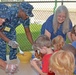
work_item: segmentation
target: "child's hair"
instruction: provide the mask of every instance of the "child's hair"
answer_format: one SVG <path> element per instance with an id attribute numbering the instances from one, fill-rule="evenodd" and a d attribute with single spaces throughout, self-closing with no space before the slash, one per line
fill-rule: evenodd
<path id="1" fill-rule="evenodd" d="M 76 25 L 74 25 L 71 31 L 72 34 L 75 34 L 76 37 Z"/>
<path id="2" fill-rule="evenodd" d="M 62 49 L 66 51 L 71 51 L 74 55 L 75 57 L 76 55 L 76 49 L 70 44 L 65 44 Z"/>
<path id="3" fill-rule="evenodd" d="M 50 59 L 50 67 L 51 71 L 52 71 L 59 74 L 60 75 L 72 75 L 74 71 L 75 61 L 73 53 L 69 51 L 59 50 L 61 51 L 54 52 Z"/>
<path id="4" fill-rule="evenodd" d="M 62 36 L 60 35 L 56 36 L 52 41 L 52 45 L 54 46 L 55 45 L 57 49 L 58 50 L 62 49 L 62 48 L 65 43 L 65 42 Z"/>
<path id="5" fill-rule="evenodd" d="M 71 40 L 72 42 L 76 40 L 76 25 L 74 25 L 71 31 L 70 38 L 71 36 Z"/>
<path id="6" fill-rule="evenodd" d="M 37 50 L 37 47 L 41 48 L 45 46 L 45 47 L 50 48 L 52 44 L 51 45 L 51 41 L 48 36 L 44 35 L 40 35 L 34 42 L 33 46 L 34 50 Z"/>

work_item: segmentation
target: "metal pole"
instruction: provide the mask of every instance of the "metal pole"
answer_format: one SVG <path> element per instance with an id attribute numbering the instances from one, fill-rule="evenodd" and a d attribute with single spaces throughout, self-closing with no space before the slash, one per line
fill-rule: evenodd
<path id="1" fill-rule="evenodd" d="M 57 0 L 55 0 L 55 5 L 53 10 L 53 14 L 55 12 L 57 5 Z"/>
<path id="2" fill-rule="evenodd" d="M 63 5 L 63 0 L 62 0 L 61 5 Z"/>

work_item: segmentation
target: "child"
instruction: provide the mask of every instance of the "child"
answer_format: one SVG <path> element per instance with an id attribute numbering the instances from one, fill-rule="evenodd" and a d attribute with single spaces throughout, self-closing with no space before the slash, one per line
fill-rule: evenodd
<path id="1" fill-rule="evenodd" d="M 74 25 L 72 29 L 71 34 L 72 45 L 76 48 L 76 25 Z"/>
<path id="2" fill-rule="evenodd" d="M 65 44 L 62 49 L 66 51 L 71 51 L 74 55 L 75 57 L 76 55 L 76 49 L 70 44 Z"/>
<path id="3" fill-rule="evenodd" d="M 75 61 L 73 53 L 69 51 L 65 51 L 62 50 L 58 51 L 54 53 L 53 54 L 50 59 L 50 66 L 51 72 L 52 70 L 55 74 L 56 75 L 73 75 L 75 63 Z"/>
<path id="4" fill-rule="evenodd" d="M 44 54 L 43 58 L 42 59 L 42 69 L 39 69 L 41 68 L 37 65 L 37 61 L 38 62 L 40 61 L 38 60 L 39 61 L 33 59 L 31 62 L 31 65 L 38 71 L 40 75 L 54 75 L 54 73 L 53 72 L 49 72 L 49 60 L 53 52 L 54 51 L 50 48 L 52 47 L 51 41 L 46 35 L 42 35 L 38 37 L 35 41 L 33 45 L 33 48 L 40 51 L 43 55 Z"/>
<path id="5" fill-rule="evenodd" d="M 71 51 L 73 54 L 75 58 L 75 64 L 76 66 L 76 49 L 70 44 L 65 44 L 62 49 L 66 51 Z M 74 74 L 76 74 L 76 67 L 75 67 Z"/>
<path id="6" fill-rule="evenodd" d="M 18 65 L 16 64 L 8 64 L 4 61 L 1 59 L 0 60 L 0 68 L 4 70 L 5 72 L 10 73 L 10 72 L 13 73 L 17 71 Z"/>
<path id="7" fill-rule="evenodd" d="M 58 51 L 58 50 L 62 49 L 63 45 L 64 47 L 65 42 L 62 36 L 60 35 L 56 36 L 54 39 L 53 37 L 52 44 L 54 48 L 54 51 Z"/>

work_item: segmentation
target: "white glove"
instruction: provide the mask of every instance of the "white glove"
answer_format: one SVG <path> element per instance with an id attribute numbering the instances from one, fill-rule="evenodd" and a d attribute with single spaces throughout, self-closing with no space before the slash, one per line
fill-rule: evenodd
<path id="1" fill-rule="evenodd" d="M 8 44 L 10 46 L 13 48 L 18 48 L 19 44 L 15 41 L 9 41 Z"/>
<path id="2" fill-rule="evenodd" d="M 18 65 L 16 64 L 7 64 L 6 67 L 5 72 L 11 74 L 13 74 L 17 72 L 18 70 Z"/>

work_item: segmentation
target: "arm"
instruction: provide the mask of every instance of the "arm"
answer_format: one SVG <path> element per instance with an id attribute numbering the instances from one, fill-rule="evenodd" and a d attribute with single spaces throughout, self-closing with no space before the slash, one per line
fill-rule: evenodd
<path id="1" fill-rule="evenodd" d="M 44 34 L 48 36 L 50 39 L 51 37 L 51 32 L 53 32 L 53 27 L 52 22 L 53 16 L 50 16 L 46 21 L 44 24 L 45 28 L 44 26 L 45 29 Z"/>
<path id="2" fill-rule="evenodd" d="M 69 32 L 67 32 L 67 36 L 70 41 L 71 42 L 72 42 L 71 33 L 71 32 L 73 25 L 71 20 L 70 19 L 69 28 Z"/>
<path id="3" fill-rule="evenodd" d="M 1 38 L 8 43 L 10 40 L 11 39 L 7 38 L 0 30 L 0 38 Z"/>
<path id="4" fill-rule="evenodd" d="M 1 69 L 2 69 L 6 72 L 8 73 L 9 72 L 13 73 L 17 71 L 18 67 L 18 65 L 16 64 L 8 64 L 4 61 L 1 59 L 0 60 L 0 65 Z"/>
<path id="5" fill-rule="evenodd" d="M 32 36 L 30 30 L 30 28 L 28 27 L 26 28 L 24 28 L 27 38 L 32 45 L 33 43 L 33 41 Z"/>
<path id="6" fill-rule="evenodd" d="M 51 36 L 50 32 L 45 29 L 45 35 L 47 35 L 50 39 L 51 37 Z"/>
<path id="7" fill-rule="evenodd" d="M 32 66 L 38 71 L 40 75 L 47 75 L 47 73 L 43 73 L 42 71 L 37 64 L 37 61 L 36 60 L 32 60 L 31 63 Z"/>
<path id="8" fill-rule="evenodd" d="M 10 40 L 11 39 L 9 39 L 1 32 L 5 29 L 3 28 L 1 29 L 0 30 L 0 38 L 1 38 L 8 43 Z M 0 26 L 2 26 L 5 21 L 5 19 L 0 18 Z"/>
<path id="9" fill-rule="evenodd" d="M 4 71 L 6 68 L 7 63 L 1 59 L 0 60 L 0 66 Z"/>
<path id="10" fill-rule="evenodd" d="M 1 38 L 8 43 L 8 45 L 12 47 L 13 48 L 17 48 L 18 47 L 18 43 L 15 41 L 13 41 L 8 38 L 0 31 L 0 38 Z"/>
<path id="11" fill-rule="evenodd" d="M 71 32 L 69 32 L 68 31 L 67 36 L 70 41 L 71 43 L 72 41 L 71 36 Z"/>

